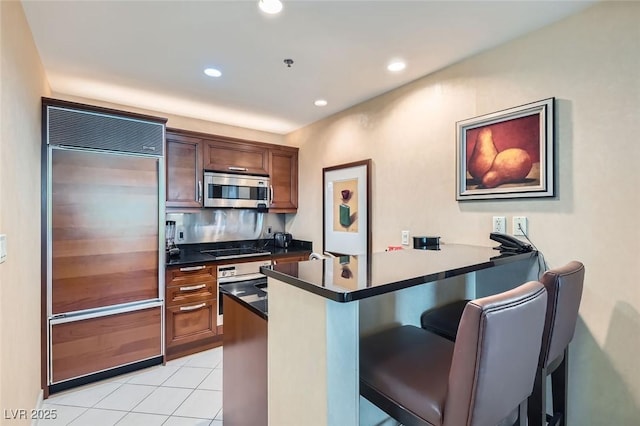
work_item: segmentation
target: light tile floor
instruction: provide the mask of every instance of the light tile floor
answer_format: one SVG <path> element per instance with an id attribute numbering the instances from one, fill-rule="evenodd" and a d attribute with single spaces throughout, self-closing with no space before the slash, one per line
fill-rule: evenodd
<path id="1" fill-rule="evenodd" d="M 41 408 L 45 410 L 56 410 L 57 419 L 40 420 L 37 425 L 50 426 L 66 425 L 83 426 L 139 425 L 190 426 L 222 426 L 222 346 L 214 349 L 167 362 L 166 366 L 156 366 L 54 394 L 45 400 Z"/>

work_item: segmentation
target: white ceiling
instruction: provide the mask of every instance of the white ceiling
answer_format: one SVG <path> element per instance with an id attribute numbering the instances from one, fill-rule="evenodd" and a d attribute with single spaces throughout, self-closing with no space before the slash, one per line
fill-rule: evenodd
<path id="1" fill-rule="evenodd" d="M 53 92 L 84 97 L 277 133 L 287 133 L 473 55 L 583 10 L 598 0 L 578 1 L 327 1 L 283 0 L 285 10 L 278 16 L 265 15 L 257 7 L 257 0 L 211 1 L 43 1 L 23 0 L 24 9 Z M 408 68 L 393 75 L 386 70 L 387 63 L 393 58 L 403 58 Z M 202 70 L 211 66 L 221 69 L 223 76 L 217 79 L 205 76 Z M 325 98 L 329 104 L 321 109 L 313 105 L 316 98 Z M 289 57 L 296 62 L 290 69 L 282 61 Z"/>

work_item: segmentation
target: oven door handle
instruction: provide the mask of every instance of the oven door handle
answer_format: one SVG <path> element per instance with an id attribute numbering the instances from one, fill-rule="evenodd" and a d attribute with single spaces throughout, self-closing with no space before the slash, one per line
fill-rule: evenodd
<path id="1" fill-rule="evenodd" d="M 221 284 L 231 283 L 238 282 L 253 280 L 257 279 L 266 278 L 266 275 L 260 273 L 248 274 L 226 277 L 218 277 L 218 283 Z"/>

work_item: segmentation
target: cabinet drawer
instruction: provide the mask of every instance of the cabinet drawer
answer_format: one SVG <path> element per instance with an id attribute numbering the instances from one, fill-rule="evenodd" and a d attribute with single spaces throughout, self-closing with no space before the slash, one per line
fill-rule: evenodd
<path id="1" fill-rule="evenodd" d="M 206 301 L 166 307 L 166 341 L 167 347 L 193 342 L 215 336 L 217 329 L 217 299 L 210 299 Z"/>
<path id="2" fill-rule="evenodd" d="M 184 285 L 167 287 L 166 292 L 166 300 L 167 306 L 172 306 L 180 304 L 200 302 L 217 298 L 216 291 L 216 285 L 215 281 L 211 281 Z"/>
<path id="3" fill-rule="evenodd" d="M 215 282 L 217 278 L 217 271 L 215 265 L 209 265 L 204 264 L 200 265 L 183 267 L 178 267 L 167 269 L 166 286 L 180 286 L 203 283 L 211 281 Z"/>

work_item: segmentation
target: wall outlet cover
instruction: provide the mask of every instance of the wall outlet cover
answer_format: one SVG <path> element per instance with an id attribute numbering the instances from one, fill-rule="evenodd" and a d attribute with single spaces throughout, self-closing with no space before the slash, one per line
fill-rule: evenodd
<path id="1" fill-rule="evenodd" d="M 492 228 L 492 232 L 496 232 L 505 234 L 507 232 L 506 229 L 506 217 L 504 216 L 493 216 Z"/>
<path id="2" fill-rule="evenodd" d="M 0 263 L 4 262 L 6 259 L 7 255 L 6 238 L 6 234 L 0 234 Z"/>
<path id="3" fill-rule="evenodd" d="M 514 216 L 513 219 L 513 235 L 516 236 L 524 236 L 528 234 L 528 230 L 527 217 L 518 217 Z"/>

